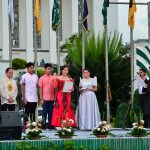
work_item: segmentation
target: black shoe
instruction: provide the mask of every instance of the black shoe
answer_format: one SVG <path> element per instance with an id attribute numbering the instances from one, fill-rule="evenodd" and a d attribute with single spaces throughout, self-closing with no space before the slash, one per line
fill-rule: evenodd
<path id="1" fill-rule="evenodd" d="M 42 129 L 45 130 L 46 128 L 45 124 L 44 126 L 43 124 Z"/>
<path id="2" fill-rule="evenodd" d="M 47 126 L 48 129 L 55 129 L 55 127 L 51 126 Z"/>

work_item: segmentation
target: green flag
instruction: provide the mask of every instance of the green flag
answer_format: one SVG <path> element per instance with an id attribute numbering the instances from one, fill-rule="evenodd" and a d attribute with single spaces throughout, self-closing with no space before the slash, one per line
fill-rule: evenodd
<path id="1" fill-rule="evenodd" d="M 61 22 L 60 17 L 60 0 L 54 0 L 53 8 L 52 13 L 52 28 L 55 32 L 56 31 Z"/>
<path id="2" fill-rule="evenodd" d="M 103 25 L 107 25 L 107 9 L 106 0 L 104 0 L 103 5 L 102 11 L 103 19 Z"/>

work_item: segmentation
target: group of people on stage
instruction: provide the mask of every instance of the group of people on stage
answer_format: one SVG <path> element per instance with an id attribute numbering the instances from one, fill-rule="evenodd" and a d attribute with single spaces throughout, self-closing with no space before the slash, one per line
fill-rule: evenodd
<path id="1" fill-rule="evenodd" d="M 80 79 L 79 87 L 80 95 L 78 104 L 76 112 L 76 115 L 75 115 L 71 105 L 71 93 L 75 90 L 73 85 L 69 92 L 64 92 L 63 89 L 66 82 L 74 82 L 72 78 L 68 75 L 69 69 L 67 65 L 62 66 L 61 71 L 61 75 L 57 76 L 56 74 L 52 75 L 51 72 L 52 67 L 51 64 L 47 63 L 44 65 L 45 71 L 44 75 L 38 79 L 38 76 L 34 72 L 34 63 L 30 62 L 26 64 L 27 72 L 21 76 L 21 80 L 20 80 L 22 99 L 25 108 L 25 112 L 24 125 L 28 121 L 29 117 L 32 121 L 35 121 L 35 114 L 38 103 L 38 88 L 39 92 L 40 102 L 43 107 L 43 113 L 42 118 L 46 126 L 46 120 L 48 114 L 48 122 L 49 128 L 60 127 L 62 121 L 68 119 L 72 119 L 75 123 L 71 126 L 76 126 L 81 129 L 90 130 L 97 126 L 100 120 L 100 114 L 96 96 L 94 92 L 97 91 L 97 77 L 91 78 L 90 76 L 90 72 L 87 68 L 83 70 L 83 79 Z M 16 81 L 12 78 L 13 76 L 13 68 L 7 68 L 5 74 L 6 72 L 6 76 L 2 80 L 0 87 L 1 103 L 1 111 L 15 111 L 16 99 L 18 92 Z"/>
<path id="2" fill-rule="evenodd" d="M 145 83 L 145 85 L 142 85 L 139 81 L 138 86 L 138 87 L 140 98 L 140 103 L 143 115 L 143 118 L 145 122 L 144 125 L 146 128 L 150 128 L 150 79 L 147 78 L 146 70 L 142 68 L 139 71 L 138 75 L 139 73 L 139 75 Z M 149 74 L 150 72 L 150 66 L 149 68 Z"/>
<path id="3" fill-rule="evenodd" d="M 35 114 L 38 103 L 38 88 L 39 92 L 40 102 L 43 107 L 43 111 L 42 118 L 45 126 L 46 124 L 47 114 L 48 116 L 48 122 L 49 128 L 60 127 L 62 121 L 68 119 L 72 119 L 75 123 L 71 126 L 76 126 L 81 129 L 90 130 L 97 126 L 100 120 L 100 114 L 96 96 L 94 92 L 98 91 L 97 90 L 97 77 L 91 78 L 90 76 L 90 72 L 87 68 L 83 70 L 83 79 L 80 78 L 79 88 L 80 94 L 76 111 L 76 115 L 75 115 L 71 105 L 71 92 L 75 91 L 73 85 L 69 92 L 64 92 L 63 89 L 66 82 L 74 82 L 72 78 L 69 75 L 69 69 L 67 65 L 62 66 L 61 71 L 61 75 L 57 76 L 56 74 L 52 75 L 51 72 L 52 67 L 51 64 L 47 63 L 44 65 L 45 71 L 44 75 L 38 79 L 38 76 L 34 72 L 34 63 L 30 62 L 26 64 L 27 72 L 21 76 L 21 80 L 20 80 L 22 99 L 24 105 L 25 111 L 24 123 L 25 125 L 29 118 L 33 121 L 35 121 Z M 15 105 L 17 104 L 16 99 L 18 92 L 18 90 L 16 82 L 13 78 L 13 68 L 8 67 L 5 72 L 5 77 L 1 81 L 0 87 L 1 105 L 1 111 L 15 111 Z M 145 69 L 139 69 L 139 75 L 145 83 L 145 87 L 139 83 L 138 83 L 140 98 L 140 102 L 143 115 L 143 118 L 145 122 L 145 127 L 150 127 L 150 81 L 147 77 Z"/>

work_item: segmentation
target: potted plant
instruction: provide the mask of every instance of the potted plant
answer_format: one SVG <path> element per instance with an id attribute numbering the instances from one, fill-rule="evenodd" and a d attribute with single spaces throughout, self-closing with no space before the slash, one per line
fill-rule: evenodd
<path id="1" fill-rule="evenodd" d="M 65 119 L 67 120 L 62 120 L 61 127 L 57 127 L 56 130 L 57 128 L 57 135 L 61 138 L 70 138 L 74 135 L 74 131 L 72 127 L 71 127 L 74 123 L 75 122 L 71 119 Z"/>
<path id="2" fill-rule="evenodd" d="M 26 129 L 26 138 L 31 139 L 40 139 L 41 138 L 40 133 L 42 133 L 42 131 L 41 127 L 42 127 L 41 123 L 33 122 L 29 122 L 28 124 L 27 122 Z"/>
<path id="3" fill-rule="evenodd" d="M 97 136 L 95 137 L 101 137 L 99 138 L 103 137 L 107 137 L 109 134 L 109 128 L 107 126 L 107 122 L 105 121 L 100 121 L 98 125 L 98 127 L 94 128 L 93 131 L 93 135 Z"/>
<path id="4" fill-rule="evenodd" d="M 148 131 L 147 133 L 146 128 L 144 128 L 144 120 L 139 120 L 141 121 L 135 122 L 131 125 L 133 125 L 133 128 L 132 128 L 130 133 L 129 134 L 135 137 L 142 137 L 148 135 Z"/>

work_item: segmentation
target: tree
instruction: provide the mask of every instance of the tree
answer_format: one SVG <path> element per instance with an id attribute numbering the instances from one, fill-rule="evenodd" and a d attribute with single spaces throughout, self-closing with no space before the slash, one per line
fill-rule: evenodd
<path id="1" fill-rule="evenodd" d="M 125 95 L 128 96 L 124 99 L 127 100 L 129 96 L 129 88 L 126 88 L 129 86 L 130 82 L 130 58 L 128 57 L 123 57 L 125 53 L 125 48 L 123 47 L 122 40 L 122 36 L 116 33 L 112 34 L 109 34 L 108 39 L 108 47 L 109 55 L 108 53 L 109 63 L 109 68 L 110 86 L 113 100 L 111 101 L 111 105 L 112 115 L 115 115 L 116 109 L 118 105 L 118 100 L 123 100 Z M 88 68 L 91 72 L 91 76 L 97 76 L 98 80 L 98 88 L 97 97 L 101 113 L 105 108 L 104 103 L 106 98 L 105 97 L 105 68 L 105 33 L 96 37 L 95 37 L 94 33 L 91 34 L 87 33 L 85 35 L 85 62 L 86 68 Z M 82 44 L 82 40 L 81 35 L 75 34 L 71 40 L 68 39 L 65 46 L 66 47 L 68 51 L 68 55 L 66 58 L 66 62 L 69 66 L 71 71 L 71 75 L 77 78 L 82 75 Z M 122 86 L 125 84 L 127 86 Z M 125 89 L 122 87 L 126 87 Z"/>

